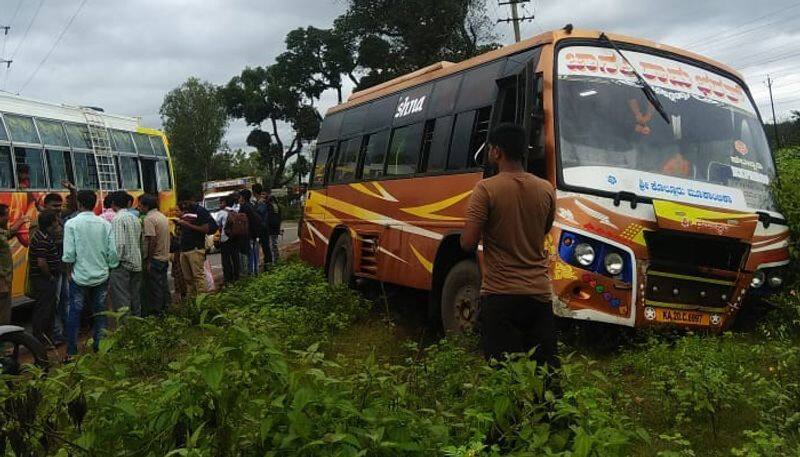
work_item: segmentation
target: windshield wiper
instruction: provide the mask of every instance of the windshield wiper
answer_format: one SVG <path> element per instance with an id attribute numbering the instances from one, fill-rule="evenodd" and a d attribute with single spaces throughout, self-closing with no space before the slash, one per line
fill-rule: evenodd
<path id="1" fill-rule="evenodd" d="M 612 47 L 620 56 L 631 69 L 637 78 L 646 97 L 651 104 L 665 121 L 667 124 L 671 124 L 671 119 L 667 114 L 652 87 L 646 81 L 612 40 L 603 32 L 599 37 L 600 39 L 605 41 L 612 46 Z"/>

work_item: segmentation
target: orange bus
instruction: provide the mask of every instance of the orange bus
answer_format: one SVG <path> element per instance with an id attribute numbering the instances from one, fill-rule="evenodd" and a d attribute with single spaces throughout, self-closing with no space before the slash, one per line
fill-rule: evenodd
<path id="1" fill-rule="evenodd" d="M 730 67 L 684 50 L 639 39 L 567 27 L 457 63 L 442 62 L 354 94 L 346 102 L 329 110 L 321 127 L 300 231 L 302 259 L 324 268 L 333 283 L 348 283 L 359 276 L 430 291 L 430 310 L 449 332 L 471 327 L 477 313 L 480 289 L 480 257 L 460 251 L 459 238 L 469 197 L 475 183 L 493 172 L 483 168 L 487 132 L 500 121 L 522 124 L 531 135 L 526 170 L 550 181 L 557 191 L 556 221 L 547 241 L 556 315 L 628 326 L 666 325 L 725 330 L 750 296 L 775 292 L 783 282 L 782 269 L 789 261 L 787 224 L 776 208 L 770 190 L 775 167 L 758 112 L 743 78 Z"/>
<path id="2" fill-rule="evenodd" d="M 165 212 L 175 207 L 174 179 L 166 138 L 161 131 L 141 127 L 138 118 L 108 114 L 97 108 L 81 107 L 38 101 L 0 92 L 0 202 L 9 206 L 9 218 L 11 222 L 24 215 L 36 218 L 45 195 L 51 192 L 60 192 L 65 198 L 68 194 L 61 184 L 61 180 L 70 180 L 79 190 L 87 189 L 97 190 L 99 197 L 96 212 L 100 213 L 103 197 L 110 191 L 124 189 L 136 197 L 146 192 L 159 195 L 161 210 Z M 27 248 L 16 238 L 11 242 L 14 266 L 12 297 L 16 305 L 23 301 L 27 267 Z"/>

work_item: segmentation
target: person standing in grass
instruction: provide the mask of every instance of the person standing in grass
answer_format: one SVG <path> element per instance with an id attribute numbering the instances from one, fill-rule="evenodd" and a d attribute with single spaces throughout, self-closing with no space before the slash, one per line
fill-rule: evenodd
<path id="1" fill-rule="evenodd" d="M 260 247 L 258 241 L 258 237 L 261 231 L 261 227 L 263 222 L 256 212 L 251 202 L 252 192 L 248 189 L 244 189 L 239 192 L 240 198 L 239 212 L 247 216 L 249 234 L 247 240 L 246 249 L 247 257 L 246 270 L 242 270 L 250 275 L 256 275 L 259 271 L 259 253 Z"/>
<path id="2" fill-rule="evenodd" d="M 30 218 L 26 215 L 19 218 L 10 226 L 8 226 L 9 218 L 9 207 L 5 204 L 0 204 L 0 325 L 5 325 L 10 324 L 11 318 L 11 292 L 13 281 L 13 260 L 10 242 L 17 234 L 24 224 L 29 222 Z"/>
<path id="3" fill-rule="evenodd" d="M 29 279 L 35 296 L 35 302 L 32 315 L 32 325 L 33 335 L 46 345 L 50 345 L 53 340 L 54 323 L 56 317 L 56 304 L 59 294 L 61 263 L 61 251 L 58 245 L 58 233 L 62 230 L 57 213 L 52 211 L 44 211 L 39 213 L 37 227 L 31 231 L 31 236 L 29 249 L 30 275 Z"/>
<path id="4" fill-rule="evenodd" d="M 180 261 L 182 274 L 186 284 L 186 296 L 191 297 L 207 292 L 204 268 L 204 263 L 206 258 L 205 237 L 216 232 L 218 226 L 206 209 L 197 203 L 191 191 L 184 190 L 179 193 L 178 203 L 182 216 L 174 221 L 180 228 Z"/>
<path id="5" fill-rule="evenodd" d="M 90 190 L 82 190 L 77 193 L 78 214 L 66 222 L 64 228 L 64 251 L 61 260 L 69 266 L 70 302 L 67 320 L 67 355 L 72 356 L 77 354 L 78 335 L 83 308 L 87 303 L 91 308 L 94 319 L 94 335 L 93 350 L 98 350 L 101 337 L 106 325 L 106 317 L 102 313 L 106 311 L 109 271 L 119 265 L 113 231 L 110 223 L 95 215 L 93 211 L 97 198 L 95 192 Z"/>
<path id="6" fill-rule="evenodd" d="M 144 254 L 143 267 L 145 272 L 144 277 L 145 301 L 143 309 L 143 315 L 162 314 L 167 310 L 171 300 L 167 276 L 170 254 L 170 243 L 169 222 L 165 215 L 158 210 L 158 200 L 156 196 L 151 194 L 146 194 L 141 196 L 139 200 L 141 210 L 144 215 L 143 231 L 144 243 Z"/>
<path id="7" fill-rule="evenodd" d="M 111 204 L 116 214 L 111 223 L 114 236 L 119 265 L 110 271 L 109 284 L 109 293 L 112 306 L 115 312 L 127 307 L 129 313 L 134 316 L 141 316 L 141 275 L 142 267 L 141 244 L 141 225 L 136 215 L 129 211 L 130 195 L 122 191 L 118 191 L 111 194 Z"/>
<path id="8" fill-rule="evenodd" d="M 549 260 L 544 241 L 553 224 L 555 212 L 555 193 L 552 184 L 525 171 L 523 162 L 527 149 L 528 138 L 523 127 L 508 123 L 500 125 L 489 134 L 487 146 L 489 163 L 497 166 L 498 174 L 478 182 L 475 187 L 466 214 L 466 224 L 460 240 L 462 249 L 471 253 L 475 252 L 479 241 L 483 240 L 483 262 L 480 315 L 483 349 L 488 357 L 498 359 L 505 353 L 526 353 L 536 348 L 533 357 L 540 365 L 559 366 L 552 301 L 552 287 L 548 274 Z"/>

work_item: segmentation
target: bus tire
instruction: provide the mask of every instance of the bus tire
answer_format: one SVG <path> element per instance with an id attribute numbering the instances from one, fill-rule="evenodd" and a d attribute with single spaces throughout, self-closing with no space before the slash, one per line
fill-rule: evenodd
<path id="1" fill-rule="evenodd" d="M 327 274 L 328 284 L 335 285 L 344 285 L 350 288 L 353 284 L 354 279 L 353 268 L 353 256 L 352 245 L 349 234 L 344 234 L 339 236 L 332 250 Z"/>
<path id="2" fill-rule="evenodd" d="M 24 348 L 29 352 L 33 359 L 33 363 L 41 368 L 47 368 L 48 362 L 47 349 L 39 340 L 32 335 L 24 331 L 15 331 L 0 335 L 0 355 L 0 374 L 15 375 L 21 374 L 23 362 L 19 357 L 21 353 L 18 350 L 8 354 L 4 351 L 10 347 Z"/>
<path id="3" fill-rule="evenodd" d="M 479 305 L 481 277 L 479 267 L 474 259 L 466 259 L 455 264 L 448 272 L 443 285 L 441 297 L 441 314 L 442 326 L 446 334 L 461 333 L 473 329 L 476 323 Z"/>

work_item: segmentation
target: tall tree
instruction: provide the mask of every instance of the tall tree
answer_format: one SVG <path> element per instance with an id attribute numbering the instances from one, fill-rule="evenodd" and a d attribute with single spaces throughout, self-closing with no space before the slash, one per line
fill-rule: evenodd
<path id="1" fill-rule="evenodd" d="M 268 172 L 270 184 L 274 187 L 284 186 L 291 179 L 284 176 L 288 160 L 300 152 L 305 144 L 316 138 L 319 130 L 320 116 L 303 89 L 296 73 L 284 63 L 277 63 L 269 67 L 246 68 L 240 75 L 232 78 L 222 91 L 224 103 L 228 113 L 232 117 L 244 119 L 247 124 L 254 127 L 246 142 L 257 149 L 260 162 Z M 281 132 L 280 126 L 285 124 L 291 128 L 291 140 L 287 142 Z M 261 128 L 266 123 L 266 129 Z"/>
<path id="2" fill-rule="evenodd" d="M 194 78 L 190 78 L 180 86 L 170 91 L 165 97 L 160 110 L 165 133 L 169 139 L 171 151 L 174 160 L 177 179 L 181 186 L 199 192 L 203 181 L 209 179 L 213 156 L 220 146 L 228 125 L 228 117 L 218 89 L 210 83 Z"/>

